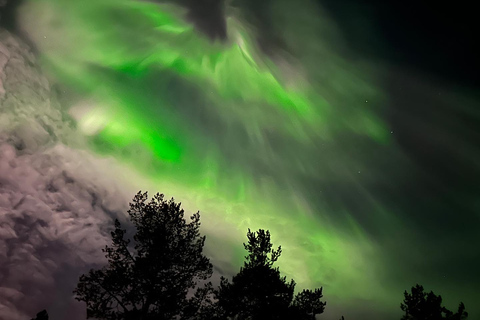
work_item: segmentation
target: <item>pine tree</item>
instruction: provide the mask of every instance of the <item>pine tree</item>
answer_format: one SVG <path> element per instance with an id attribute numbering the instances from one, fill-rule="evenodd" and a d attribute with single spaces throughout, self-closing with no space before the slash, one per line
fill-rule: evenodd
<path id="1" fill-rule="evenodd" d="M 192 215 L 190 223 L 185 220 L 183 210 L 180 203 L 175 203 L 173 198 L 167 202 L 162 194 L 157 194 L 147 203 L 148 194 L 139 192 L 134 198 L 128 213 L 136 232 L 133 237 L 134 247 L 130 247 L 130 240 L 125 237 L 126 231 L 121 225 L 119 221 L 115 220 L 111 246 L 106 246 L 104 250 L 109 265 L 97 270 L 91 270 L 88 274 L 82 275 L 74 292 L 77 300 L 87 303 L 87 318 L 108 319 L 126 319 L 145 320 L 150 319 L 169 320 L 181 315 L 188 310 L 194 310 L 200 300 L 187 297 L 187 293 L 196 287 L 197 281 L 208 279 L 212 273 L 212 265 L 202 252 L 205 240 L 199 233 L 200 217 L 198 212 Z"/>
<path id="2" fill-rule="evenodd" d="M 468 314 L 465 310 L 464 304 L 460 303 L 458 311 L 454 314 L 453 312 L 442 306 L 442 297 L 435 295 L 432 290 L 429 293 L 425 292 L 423 286 L 417 284 L 416 286 L 412 287 L 411 292 L 412 293 L 404 292 L 404 300 L 400 307 L 405 313 L 401 320 L 462 320 L 467 319 Z"/>
<path id="3" fill-rule="evenodd" d="M 244 246 L 248 253 L 244 265 L 238 274 L 233 277 L 231 282 L 223 277 L 217 294 L 219 307 L 225 317 L 241 320 L 248 319 L 252 320 L 303 319 L 314 319 L 315 315 L 323 312 L 326 303 L 321 301 L 322 295 L 322 288 L 313 291 L 307 290 L 301 291 L 293 300 L 295 284 L 294 280 L 288 281 L 281 275 L 278 267 L 274 267 L 274 263 L 278 260 L 282 252 L 281 247 L 273 250 L 269 231 L 261 230 L 252 233 L 249 228 L 247 235 L 248 241 Z"/>

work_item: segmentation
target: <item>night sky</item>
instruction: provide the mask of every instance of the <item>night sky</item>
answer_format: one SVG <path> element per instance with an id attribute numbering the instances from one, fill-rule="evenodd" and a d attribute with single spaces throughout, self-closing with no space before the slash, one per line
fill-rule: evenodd
<path id="1" fill-rule="evenodd" d="M 26 319 L 45 307 L 53 319 L 85 319 L 85 307 L 71 293 L 81 273 L 104 262 L 100 249 L 107 243 L 112 217 L 124 219 L 128 202 L 138 190 L 159 191 L 182 202 L 187 212 L 201 211 L 203 232 L 207 235 L 206 252 L 215 267 L 215 278 L 237 272 L 245 254 L 242 247 L 247 229 L 270 229 L 274 245 L 282 245 L 283 253 L 278 265 L 285 276 L 296 279 L 297 289 L 323 287 L 327 307 L 320 319 L 400 319 L 403 293 L 417 283 L 443 297 L 445 306 L 455 310 L 462 300 L 472 319 L 479 319 L 478 288 L 480 281 L 480 187 L 480 147 L 479 70 L 475 11 L 465 3 L 432 4 L 420 1 L 405 1 L 393 4 L 387 1 L 239 0 L 189 0 L 146 2 L 127 0 L 38 0 L 9 2 L 1 14 L 0 53 L 0 319 Z"/>

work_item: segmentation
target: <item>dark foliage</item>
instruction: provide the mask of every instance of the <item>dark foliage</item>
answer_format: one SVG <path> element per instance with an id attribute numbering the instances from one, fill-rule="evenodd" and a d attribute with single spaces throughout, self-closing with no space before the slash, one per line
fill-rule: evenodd
<path id="1" fill-rule="evenodd" d="M 35 318 L 30 319 L 32 320 L 49 320 L 49 318 L 48 314 L 46 310 L 41 310 L 43 311 L 38 312 Z"/>
<path id="2" fill-rule="evenodd" d="M 196 291 L 192 301 L 186 309 L 185 307 L 181 320 L 224 320 L 223 315 L 221 311 L 218 306 L 218 301 L 215 296 L 216 291 L 212 285 L 209 281 L 204 287 L 200 288 Z"/>
<path id="3" fill-rule="evenodd" d="M 147 203 L 148 194 L 139 192 L 130 204 L 129 217 L 136 229 L 133 249 L 129 246 L 130 240 L 125 238 L 126 230 L 122 229 L 120 222 L 115 220 L 115 229 L 112 233 L 112 245 L 103 249 L 108 260 L 108 265 L 99 270 L 91 270 L 87 275 L 82 275 L 75 291 L 77 300 L 87 303 L 87 318 L 108 319 L 132 319 L 139 320 L 154 319 L 158 320 L 173 319 L 177 316 L 187 319 L 190 315 L 196 313 L 209 294 L 209 286 L 198 291 L 193 298 L 188 298 L 187 293 L 196 287 L 197 281 L 208 279 L 212 273 L 212 265 L 202 252 L 205 239 L 199 234 L 200 216 L 198 212 L 192 215 L 189 224 L 184 217 L 184 212 L 174 200 L 165 201 L 163 194 L 156 194 L 152 200 Z"/>
<path id="4" fill-rule="evenodd" d="M 416 286 L 412 287 L 411 294 L 406 291 L 404 293 L 404 300 L 400 307 L 405 313 L 401 320 L 462 320 L 467 319 L 468 314 L 465 310 L 464 304 L 460 303 L 457 313 L 454 313 L 442 306 L 442 297 L 436 295 L 431 291 L 428 293 L 424 292 L 423 286 L 417 284 Z"/>
<path id="5" fill-rule="evenodd" d="M 323 297 L 322 288 L 318 289 L 318 288 L 313 291 L 311 290 L 304 290 L 296 295 L 292 303 L 291 308 L 296 312 L 294 313 L 298 315 L 297 319 L 303 319 L 307 320 L 311 319 L 315 319 L 315 315 L 323 313 L 325 308 L 326 302 L 322 302 L 321 299 Z"/>
<path id="6" fill-rule="evenodd" d="M 315 315 L 323 312 L 326 303 L 321 301 L 322 295 L 322 288 L 313 291 L 307 290 L 301 291 L 293 300 L 295 284 L 293 280 L 287 282 L 286 277 L 281 277 L 279 268 L 272 267 L 281 255 L 281 247 L 273 250 L 269 231 L 260 230 L 256 232 L 247 231 L 248 242 L 243 245 L 248 252 L 245 263 L 238 274 L 233 277 L 231 282 L 223 277 L 217 294 L 219 310 L 219 314 L 223 313 L 223 317 L 235 318 L 239 320 L 248 319 L 254 320 L 285 319 L 314 319 Z"/>
<path id="7" fill-rule="evenodd" d="M 230 281 L 222 276 L 219 289 L 214 289 L 210 282 L 202 286 L 198 286 L 212 275 L 212 265 L 202 253 L 205 239 L 199 232 L 200 216 L 198 212 L 192 215 L 190 223 L 185 220 L 183 211 L 173 199 L 166 201 L 162 194 L 157 194 L 148 202 L 148 194 L 139 192 L 130 204 L 129 217 L 135 228 L 132 247 L 119 221 L 115 220 L 111 246 L 107 246 L 103 249 L 109 264 L 98 270 L 93 270 L 82 276 L 74 291 L 77 300 L 86 302 L 87 308 L 87 318 L 110 320 L 223 320 L 227 319 L 244 320 L 314 320 L 316 315 L 323 313 L 326 305 L 322 300 L 323 296 L 322 288 L 301 291 L 294 296 L 295 282 L 282 277 L 279 268 L 274 265 L 282 254 L 281 246 L 274 250 L 269 232 L 261 229 L 255 232 L 248 230 L 247 235 L 248 241 L 243 245 L 247 253 L 243 267 Z M 426 293 L 423 287 L 417 284 L 409 294 L 406 290 L 401 308 L 405 313 L 401 320 L 466 320 L 468 315 L 462 302 L 456 314 L 442 306 L 442 298 L 432 292 Z M 33 320 L 48 320 L 48 313 L 43 309 Z"/>

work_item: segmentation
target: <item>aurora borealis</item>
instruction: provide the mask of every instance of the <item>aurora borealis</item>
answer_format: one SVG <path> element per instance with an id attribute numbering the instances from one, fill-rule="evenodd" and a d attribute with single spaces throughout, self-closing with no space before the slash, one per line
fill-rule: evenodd
<path id="1" fill-rule="evenodd" d="M 0 186 L 5 197 L 0 204 L 1 214 L 44 219 L 31 208 L 20 211 L 20 203 L 35 202 L 33 209 L 48 205 L 67 190 L 72 203 L 52 211 L 62 222 L 52 234 L 42 231 L 43 240 L 79 244 L 77 257 L 50 256 L 48 262 L 59 266 L 51 283 L 34 282 L 38 291 L 47 286 L 53 298 L 31 308 L 49 308 L 52 317 L 66 313 L 75 302 L 58 299 L 60 291 L 70 292 L 59 282 L 71 273 L 76 281 L 76 272 L 102 262 L 99 253 L 86 257 L 103 246 L 110 217 L 123 214 L 128 201 L 138 189 L 161 192 L 182 202 L 187 211 L 201 211 L 207 249 L 218 274 L 230 275 L 240 266 L 244 255 L 242 244 L 247 229 L 265 228 L 271 231 L 274 244 L 282 245 L 281 272 L 298 282 L 298 289 L 323 286 L 327 306 L 323 319 L 399 319 L 403 291 L 418 283 L 443 296 L 446 306 L 454 309 L 459 301 L 464 301 L 472 320 L 480 314 L 475 298 L 479 282 L 479 198 L 475 188 L 479 170 L 478 98 L 471 86 L 387 59 L 378 52 L 361 52 L 345 33 L 345 27 L 327 9 L 332 4 L 312 1 L 267 1 L 261 5 L 233 0 L 221 7 L 219 22 L 202 29 L 209 17 L 200 17 L 188 3 L 118 0 L 26 0 L 18 9 L 18 31 L 34 46 L 39 66 L 58 91 L 59 113 L 45 138 L 31 151 L 29 141 L 37 138 L 35 122 L 46 128 L 47 113 L 27 102 L 14 104 L 4 97 L 0 111 L 2 142 Z M 31 174 L 30 166 L 45 176 L 45 194 L 18 186 Z M 22 297 L 4 293 L 12 302 L 6 309 L 28 302 L 29 290 L 12 282 L 0 286 L 20 292 Z M 22 93 L 20 80 L 3 90 L 16 98 Z M 379 38 L 371 25 L 362 24 L 358 31 Z M 9 270 L 28 256 L 14 259 L 5 255 Z M 30 252 L 41 264 L 43 254 L 36 244 Z M 216 27 L 225 38 L 211 36 Z M 81 199 L 93 198 L 85 209 Z M 2 218 L 19 224 L 24 220 Z M 15 141 L 23 139 L 23 150 Z"/>

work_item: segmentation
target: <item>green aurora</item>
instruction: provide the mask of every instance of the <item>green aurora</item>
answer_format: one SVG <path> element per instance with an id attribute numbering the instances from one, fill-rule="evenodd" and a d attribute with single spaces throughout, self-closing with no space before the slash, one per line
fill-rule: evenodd
<path id="1" fill-rule="evenodd" d="M 328 308 L 342 310 L 359 304 L 360 299 L 375 301 L 379 310 L 397 310 L 404 288 L 385 281 L 388 267 L 380 244 L 372 239 L 372 232 L 365 227 L 365 218 L 376 235 L 392 239 L 408 235 L 408 223 L 399 219 L 394 208 L 388 209 L 364 185 L 376 182 L 383 167 L 369 168 L 369 160 L 379 153 L 395 154 L 401 165 L 410 161 L 398 151 L 392 139 L 392 131 L 382 119 L 388 98 L 379 88 L 376 69 L 359 61 L 354 64 L 338 54 L 344 49 L 335 26 L 322 11 L 307 0 L 294 7 L 286 1 L 279 1 L 272 18 L 282 22 L 285 40 L 291 51 L 267 57 L 256 45 L 256 32 L 234 8 L 227 8 L 227 41 L 213 41 L 195 29 L 185 18 L 185 12 L 179 6 L 124 0 L 35 0 L 22 7 L 22 24 L 36 44 L 45 68 L 54 79 L 75 95 L 70 104 L 79 129 L 87 136 L 91 150 L 103 156 L 111 156 L 137 171 L 159 191 L 184 202 L 189 210 L 200 209 L 211 254 L 226 272 L 237 270 L 244 256 L 240 244 L 247 229 L 265 228 L 270 230 L 275 244 L 281 244 L 284 250 L 279 265 L 284 274 L 297 280 L 298 288 L 323 286 Z M 344 186 L 362 201 L 358 203 L 345 196 L 331 197 L 334 192 Z M 356 206 L 369 214 L 359 217 L 351 208 Z M 300 16 L 303 20 L 302 27 L 295 27 Z M 399 180 L 406 171 L 399 170 Z"/>

